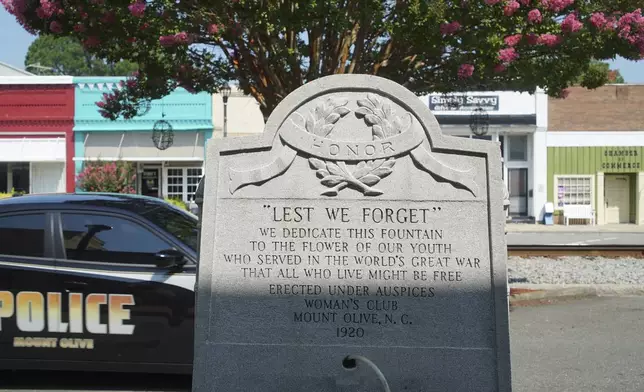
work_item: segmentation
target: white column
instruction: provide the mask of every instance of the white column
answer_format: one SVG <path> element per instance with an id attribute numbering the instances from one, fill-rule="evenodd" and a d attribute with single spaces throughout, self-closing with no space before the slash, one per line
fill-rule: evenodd
<path id="1" fill-rule="evenodd" d="M 532 155 L 533 155 L 531 172 L 532 174 L 532 187 L 533 191 L 532 206 L 536 222 L 543 221 L 544 209 L 547 199 L 547 157 L 546 134 L 546 129 L 540 127 L 533 133 L 532 142 Z"/>
<path id="2" fill-rule="evenodd" d="M 535 97 L 535 101 L 536 123 L 537 127 L 547 129 L 548 125 L 548 97 L 542 89 L 537 89 L 534 95 Z"/>
<path id="3" fill-rule="evenodd" d="M 596 221 L 597 225 L 603 225 L 605 221 L 605 213 L 604 190 L 604 172 L 598 172 L 597 174 L 596 196 L 597 204 L 595 208 L 596 214 Z"/>
<path id="4" fill-rule="evenodd" d="M 637 174 L 636 187 L 636 191 L 637 189 L 636 196 L 636 224 L 640 225 L 644 224 L 644 172 L 640 172 Z"/>

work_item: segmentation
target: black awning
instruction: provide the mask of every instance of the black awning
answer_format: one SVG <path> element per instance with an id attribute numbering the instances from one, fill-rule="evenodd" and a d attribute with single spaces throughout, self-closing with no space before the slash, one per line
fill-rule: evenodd
<path id="1" fill-rule="evenodd" d="M 536 114 L 522 115 L 500 115 L 488 114 L 489 125 L 536 125 Z M 436 118 L 440 125 L 469 125 L 470 121 L 470 114 L 466 115 L 435 115 Z"/>

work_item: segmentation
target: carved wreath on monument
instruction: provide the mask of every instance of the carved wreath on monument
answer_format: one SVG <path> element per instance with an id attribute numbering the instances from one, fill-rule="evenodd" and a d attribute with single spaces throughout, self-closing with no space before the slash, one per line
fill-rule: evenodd
<path id="1" fill-rule="evenodd" d="M 349 185 L 354 185 L 366 196 L 382 195 L 382 191 L 371 187 L 390 174 L 395 164 L 395 157 L 364 161 L 359 161 L 355 171 L 351 171 L 344 161 L 335 162 L 322 160 L 313 157 L 308 160 L 315 170 L 323 185 L 332 188 L 323 192 L 323 195 L 335 196 L 341 190 Z M 407 113 L 409 117 L 406 124 L 397 116 L 389 103 L 382 100 L 374 94 L 368 94 L 366 99 L 357 101 L 359 108 L 354 112 L 357 116 L 362 117 L 367 124 L 371 126 L 373 140 L 381 140 L 401 133 L 407 130 L 411 124 L 411 115 Z M 322 102 L 310 114 L 306 122 L 306 131 L 312 134 L 325 137 L 333 130 L 333 125 L 342 117 L 351 112 L 345 107 L 349 101 L 343 99 L 339 102 L 330 97 L 326 102 Z"/>
<path id="2" fill-rule="evenodd" d="M 407 112 L 401 117 L 397 115 L 389 100 L 369 92 L 364 99 L 356 100 L 358 108 L 353 111 L 347 108 L 348 100 L 343 98 L 331 97 L 322 100 L 305 116 L 295 111 L 290 118 L 290 124 L 286 121 L 278 131 L 282 144 L 272 162 L 265 166 L 250 170 L 229 169 L 231 194 L 244 185 L 266 181 L 286 171 L 300 151 L 310 155 L 308 162 L 319 178 L 322 185 L 328 188 L 321 193 L 327 196 L 335 196 L 346 187 L 352 187 L 366 196 L 378 196 L 384 192 L 372 187 L 392 173 L 397 158 L 408 153 L 420 168 L 445 180 L 459 185 L 468 190 L 475 196 L 478 189 L 471 170 L 461 171 L 450 167 L 441 162 L 421 144 L 425 139 L 424 133 L 411 127 L 413 122 L 411 113 Z M 352 112 L 371 127 L 372 141 L 340 141 L 327 138 L 338 121 Z M 354 165 L 346 164 L 355 161 Z"/>

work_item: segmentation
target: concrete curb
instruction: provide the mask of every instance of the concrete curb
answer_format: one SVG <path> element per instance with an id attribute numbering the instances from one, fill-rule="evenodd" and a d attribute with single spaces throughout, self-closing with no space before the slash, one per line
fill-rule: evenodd
<path id="1" fill-rule="evenodd" d="M 564 285 L 544 284 L 511 284 L 509 300 L 510 304 L 518 304 L 529 301 L 541 301 L 550 299 L 583 298 L 593 297 L 624 296 L 644 296 L 644 285 L 638 284 L 568 284 Z"/>

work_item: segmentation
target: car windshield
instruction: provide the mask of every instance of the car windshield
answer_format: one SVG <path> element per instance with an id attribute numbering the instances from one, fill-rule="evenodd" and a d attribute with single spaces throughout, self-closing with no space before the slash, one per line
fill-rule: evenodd
<path id="1" fill-rule="evenodd" d="M 142 213 L 143 216 L 151 221 L 155 224 L 173 235 L 196 252 L 198 244 L 198 218 L 190 213 L 177 210 L 170 208 L 164 208 L 158 207 Z"/>

